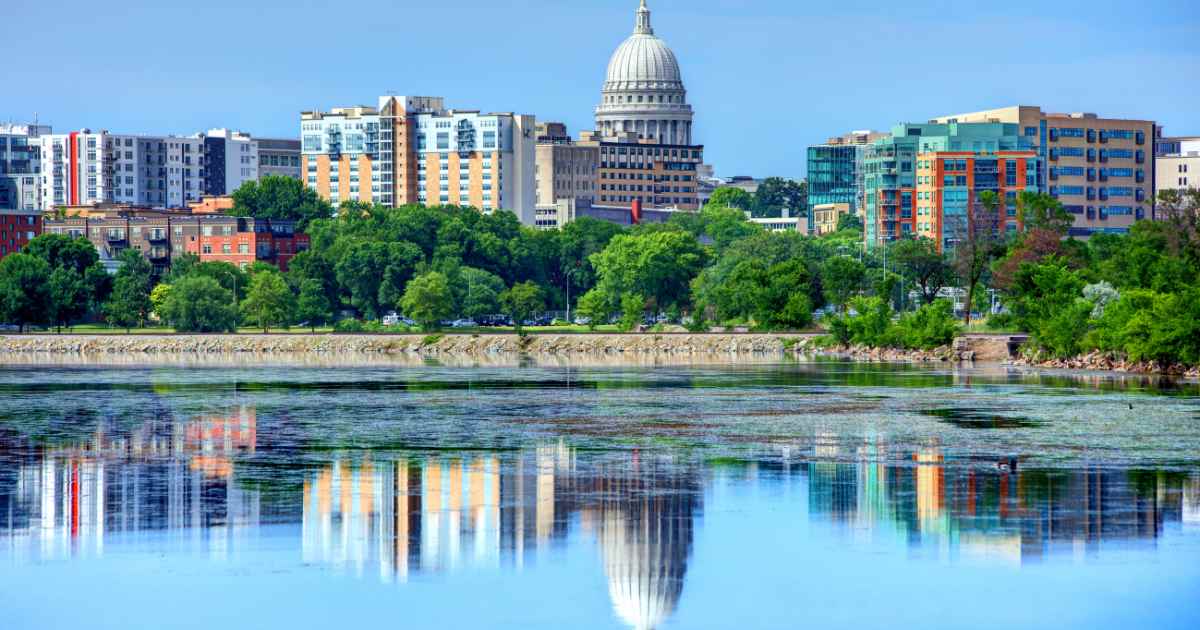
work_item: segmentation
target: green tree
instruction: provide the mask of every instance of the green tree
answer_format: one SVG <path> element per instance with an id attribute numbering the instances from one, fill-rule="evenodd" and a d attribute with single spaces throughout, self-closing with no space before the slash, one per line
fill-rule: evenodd
<path id="1" fill-rule="evenodd" d="M 642 295 L 635 293 L 625 293 L 620 298 L 621 312 L 620 327 L 622 331 L 628 332 L 633 330 L 642 322 L 645 312 L 646 299 Z"/>
<path id="2" fill-rule="evenodd" d="M 304 231 L 311 221 L 331 217 L 333 212 L 329 204 L 320 198 L 314 190 L 306 186 L 302 181 L 285 176 L 265 175 L 257 181 L 253 180 L 245 182 L 232 194 L 234 206 L 230 213 L 236 216 L 244 216 L 262 219 L 276 219 L 296 221 L 298 230 Z"/>
<path id="3" fill-rule="evenodd" d="M 210 333 L 225 332 L 236 332 L 240 317 L 234 294 L 231 290 L 225 288 L 215 279 L 205 274 L 195 274 L 178 279 L 173 285 L 163 305 L 163 317 L 178 332 Z"/>
<path id="4" fill-rule="evenodd" d="M 897 267 L 903 276 L 915 284 L 921 294 L 923 304 L 933 304 L 941 290 L 953 278 L 953 271 L 947 257 L 939 251 L 936 242 L 927 238 L 920 237 L 913 239 L 902 239 L 889 246 L 888 257 Z"/>
<path id="5" fill-rule="evenodd" d="M 395 306 L 403 294 L 404 288 L 422 258 L 421 250 L 411 243 L 389 243 L 374 241 L 360 241 L 348 246 L 334 268 L 338 282 L 350 296 L 350 302 L 366 319 L 377 319 L 384 307 Z"/>
<path id="6" fill-rule="evenodd" d="M 89 293 L 83 277 L 74 268 L 67 266 L 60 266 L 51 273 L 48 280 L 49 299 L 47 315 L 47 322 L 53 324 L 60 334 L 64 326 L 68 327 L 86 315 L 89 308 Z"/>
<path id="7" fill-rule="evenodd" d="M 85 273 L 88 268 L 96 264 L 99 260 L 99 255 L 94 245 L 88 240 L 82 237 L 73 239 L 67 236 L 59 234 L 43 234 L 33 239 L 23 248 L 22 253 L 40 258 L 47 262 L 51 270 L 61 267 L 65 267 L 74 271 L 81 276 Z"/>
<path id="8" fill-rule="evenodd" d="M 51 272 L 49 265 L 41 258 L 21 253 L 10 255 L 0 260 L 0 321 L 17 324 L 22 333 L 28 324 L 41 324 L 47 322 L 50 314 L 52 297 L 48 283 Z"/>
<path id="9" fill-rule="evenodd" d="M 610 303 L 615 303 L 628 293 L 638 294 L 653 300 L 659 308 L 684 307 L 690 303 L 690 283 L 703 267 L 707 255 L 693 235 L 677 230 L 617 235 L 603 251 L 592 256 L 591 261 L 596 269 L 599 280 L 597 286 L 608 298 Z"/>
<path id="10" fill-rule="evenodd" d="M 151 308 L 151 312 L 158 317 L 160 321 L 165 321 L 164 312 L 163 310 L 171 291 L 171 285 L 164 282 L 157 285 L 152 289 L 150 296 Z"/>
<path id="11" fill-rule="evenodd" d="M 428 272 L 412 279 L 408 284 L 400 304 L 405 314 L 420 324 L 425 331 L 433 331 L 438 330 L 442 321 L 450 317 L 453 312 L 453 294 L 446 276 L 438 272 Z"/>
<path id="12" fill-rule="evenodd" d="M 315 334 L 316 327 L 329 323 L 332 318 L 332 311 L 325 288 L 320 280 L 313 278 L 302 280 L 297 301 L 296 318 L 299 322 L 305 322 Z"/>
<path id="13" fill-rule="evenodd" d="M 290 325 L 295 303 L 294 297 L 283 276 L 278 270 L 260 270 L 252 276 L 246 299 L 242 302 L 241 309 L 246 322 L 261 328 L 265 334 L 272 327 L 286 327 Z"/>
<path id="14" fill-rule="evenodd" d="M 464 316 L 475 319 L 486 315 L 499 313 L 501 309 L 501 296 L 506 290 L 502 279 L 494 274 L 483 270 L 470 267 L 462 267 L 453 287 L 457 297 L 457 303 L 461 305 L 460 311 Z"/>
<path id="15" fill-rule="evenodd" d="M 1017 206 L 1018 216 L 1025 230 L 1041 229 L 1050 231 L 1065 237 L 1074 223 L 1074 217 L 1063 205 L 1058 199 L 1046 193 L 1030 192 L 1026 191 L 1019 194 L 1017 198 Z"/>
<path id="16" fill-rule="evenodd" d="M 585 294 L 578 300 L 577 312 L 579 316 L 586 319 L 589 330 L 594 331 L 598 325 L 607 323 L 612 313 L 611 303 L 605 294 L 599 290 L 593 289 Z"/>
<path id="17" fill-rule="evenodd" d="M 105 316 L 111 324 L 125 329 L 128 333 L 132 327 L 144 325 L 152 308 L 150 297 L 152 274 L 151 266 L 137 249 L 125 249 L 119 256 L 121 265 L 115 277 L 112 292 L 104 308 Z"/>
<path id="18" fill-rule="evenodd" d="M 807 213 L 807 184 L 778 177 L 767 177 L 759 186 L 753 197 L 752 216 L 757 217 L 781 217 L 785 209 L 794 217 Z"/>
<path id="19" fill-rule="evenodd" d="M 821 278 L 827 301 L 844 312 L 852 297 L 861 291 L 865 277 L 866 269 L 864 265 L 856 259 L 843 255 L 828 258 L 821 267 Z"/>
<path id="20" fill-rule="evenodd" d="M 545 308 L 540 288 L 532 282 L 526 282 L 515 285 L 502 293 L 499 298 L 502 307 L 506 315 L 510 317 L 518 334 L 522 332 L 524 322 Z"/>
<path id="21" fill-rule="evenodd" d="M 862 218 L 857 215 L 847 213 L 839 216 L 837 226 L 837 232 L 842 232 L 849 231 L 862 233 L 864 229 L 864 224 Z"/>
<path id="22" fill-rule="evenodd" d="M 712 206 L 718 208 L 732 208 L 744 211 L 749 211 L 753 209 L 754 205 L 754 198 L 750 193 L 740 188 L 730 187 L 719 187 L 714 190 L 705 207 Z"/>

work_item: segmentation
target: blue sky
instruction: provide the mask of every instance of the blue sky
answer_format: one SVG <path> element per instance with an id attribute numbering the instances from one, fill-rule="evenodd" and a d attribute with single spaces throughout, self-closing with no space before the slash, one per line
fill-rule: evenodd
<path id="1" fill-rule="evenodd" d="M 299 110 L 353 104 L 373 104 L 378 94 L 444 95 L 451 107 L 520 112 L 567 123 L 573 135 L 590 123 L 610 53 L 632 30 L 637 0 L 440 0 L 432 3 L 403 0 L 205 0 L 201 2 L 45 0 L 5 0 L 0 120 L 29 120 L 34 113 L 60 131 L 85 127 L 123 132 L 187 134 L 219 125 L 263 136 L 298 136 Z M 1154 119 L 1172 135 L 1200 135 L 1200 18 L 1193 0 L 1143 0 L 1136 2 L 1008 0 L 973 9 L 970 2 L 739 0 L 649 0 L 656 30 L 677 53 L 697 116 L 696 136 L 720 175 L 804 175 L 804 147 L 850 129 L 885 128 L 899 122 L 1021 103 L 1058 111 L 1093 111 L 1106 116 Z"/>

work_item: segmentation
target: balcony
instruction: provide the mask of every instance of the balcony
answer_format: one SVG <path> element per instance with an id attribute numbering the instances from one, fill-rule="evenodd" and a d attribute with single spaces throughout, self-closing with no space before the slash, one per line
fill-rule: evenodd
<path id="1" fill-rule="evenodd" d="M 167 232 L 164 230 L 151 230 L 147 236 L 147 240 L 152 243 L 161 243 L 166 242 L 169 240 Z"/>
<path id="2" fill-rule="evenodd" d="M 109 231 L 106 235 L 106 241 L 111 244 L 125 243 L 126 239 L 125 233 L 122 231 Z"/>

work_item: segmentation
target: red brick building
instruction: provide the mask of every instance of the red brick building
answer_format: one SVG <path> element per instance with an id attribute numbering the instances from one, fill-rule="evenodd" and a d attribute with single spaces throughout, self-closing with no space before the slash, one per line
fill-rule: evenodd
<path id="1" fill-rule="evenodd" d="M 43 227 L 43 221 L 40 213 L 26 210 L 14 210 L 0 209 L 0 258 L 20 251 L 34 238 L 42 233 Z"/>
<path id="2" fill-rule="evenodd" d="M 287 221 L 246 218 L 215 215 L 211 216 L 196 216 L 192 219 L 198 226 L 199 238 L 186 244 L 187 252 L 196 254 L 204 261 L 222 261 L 245 267 L 257 261 L 271 263 L 286 272 L 288 263 L 297 253 L 308 249 L 310 241 L 308 235 L 295 232 L 295 222 Z"/>

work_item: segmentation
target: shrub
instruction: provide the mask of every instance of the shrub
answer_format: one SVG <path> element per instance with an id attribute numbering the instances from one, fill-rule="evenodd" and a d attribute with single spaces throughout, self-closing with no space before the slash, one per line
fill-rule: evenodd
<path id="1" fill-rule="evenodd" d="M 907 348 L 927 350 L 950 344 L 959 330 L 958 320 L 954 316 L 951 301 L 940 299 L 920 307 L 917 311 L 902 315 L 897 325 L 897 335 L 902 345 Z"/>

